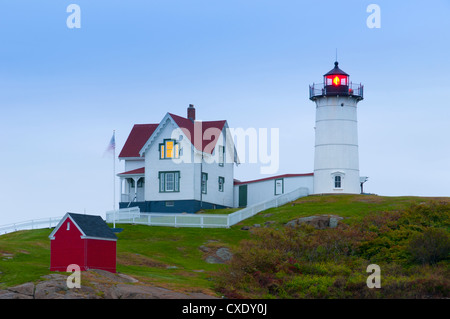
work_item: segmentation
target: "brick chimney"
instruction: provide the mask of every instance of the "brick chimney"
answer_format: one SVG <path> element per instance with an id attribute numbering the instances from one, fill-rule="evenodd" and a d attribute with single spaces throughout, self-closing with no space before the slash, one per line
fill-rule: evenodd
<path id="1" fill-rule="evenodd" d="M 195 109 L 193 104 L 189 104 L 189 107 L 187 109 L 187 118 L 191 120 L 191 121 L 195 121 L 196 116 L 195 115 Z"/>

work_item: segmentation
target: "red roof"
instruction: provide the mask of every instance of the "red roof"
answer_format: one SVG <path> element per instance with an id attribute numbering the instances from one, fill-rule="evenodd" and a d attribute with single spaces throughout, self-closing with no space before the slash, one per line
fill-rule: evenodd
<path id="1" fill-rule="evenodd" d="M 140 157 L 139 152 L 159 125 L 160 124 L 135 124 L 128 137 L 122 150 L 119 155 L 119 158 L 128 157 Z"/>
<path id="2" fill-rule="evenodd" d="M 276 179 L 294 177 L 311 176 L 315 175 L 312 173 L 308 173 L 304 174 L 287 174 L 269 177 L 255 180 L 247 181 L 240 181 L 235 179 L 234 181 L 234 185 L 240 185 L 258 182 L 262 182 L 263 181 Z"/>
<path id="3" fill-rule="evenodd" d="M 223 129 L 226 122 L 225 120 L 217 121 L 196 121 L 194 122 L 189 119 L 185 118 L 169 113 L 169 114 L 178 126 L 182 129 L 184 133 L 189 139 L 196 149 L 207 153 L 212 154 L 219 136 Z M 119 155 L 119 158 L 136 157 L 140 157 L 139 153 L 142 148 L 156 129 L 159 124 L 135 124 L 128 137 L 122 150 Z M 198 138 L 194 134 L 201 131 L 202 136 Z"/>
<path id="4" fill-rule="evenodd" d="M 133 170 L 125 172 L 118 174 L 119 175 L 130 175 L 145 174 L 145 167 L 141 167 L 143 168 L 140 168 Z"/>
<path id="5" fill-rule="evenodd" d="M 226 122 L 225 120 L 215 121 L 194 121 L 194 122 L 189 119 L 185 118 L 169 113 L 169 114 L 176 123 L 183 131 L 184 133 L 189 139 L 196 149 L 204 152 L 210 154 L 212 154 L 216 144 L 219 136 L 223 129 Z M 194 133 L 198 133 L 200 131 L 202 136 L 197 137 Z"/>

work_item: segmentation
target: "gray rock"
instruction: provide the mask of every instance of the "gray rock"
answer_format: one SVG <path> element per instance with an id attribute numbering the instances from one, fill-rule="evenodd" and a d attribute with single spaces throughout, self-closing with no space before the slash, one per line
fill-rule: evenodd
<path id="1" fill-rule="evenodd" d="M 212 264 L 222 264 L 225 262 L 220 258 L 216 256 L 212 255 L 211 256 L 207 256 L 205 260 L 207 263 Z"/>
<path id="2" fill-rule="evenodd" d="M 229 249 L 225 247 L 223 247 L 218 249 L 215 253 L 208 256 L 205 259 L 206 262 L 212 264 L 223 264 L 230 260 L 232 260 L 231 259 L 233 255 Z"/>
<path id="3" fill-rule="evenodd" d="M 297 227 L 298 225 L 298 220 L 296 219 L 291 221 L 290 221 L 285 224 L 285 226 L 292 227 Z"/>
<path id="4" fill-rule="evenodd" d="M 209 252 L 211 249 L 210 248 L 203 245 L 202 245 L 198 248 L 202 251 L 205 252 Z"/>
<path id="5" fill-rule="evenodd" d="M 231 260 L 232 256 L 233 256 L 231 252 L 228 248 L 222 247 L 224 248 L 220 248 L 216 251 L 216 255 L 224 261 L 228 261 Z"/>
<path id="6" fill-rule="evenodd" d="M 33 283 L 26 283 L 21 285 L 9 288 L 10 291 L 21 294 L 30 296 L 34 296 L 34 292 L 35 286 Z"/>
<path id="7" fill-rule="evenodd" d="M 333 217 L 331 217 L 329 221 L 329 227 L 332 228 L 336 228 L 338 224 L 338 219 Z"/>
<path id="8" fill-rule="evenodd" d="M 335 228 L 338 224 L 338 221 L 343 219 L 342 217 L 333 215 L 321 215 L 319 216 L 311 216 L 300 218 L 290 221 L 284 225 L 286 226 L 293 227 L 297 227 L 303 224 L 311 225 L 312 226 L 317 229 Z"/>
<path id="9" fill-rule="evenodd" d="M 198 298 L 205 299 L 214 297 L 201 293 L 182 293 L 154 286 L 149 286 L 139 282 L 132 277 L 119 273 L 111 273 L 100 270 L 90 270 L 87 272 L 82 272 L 81 288 L 68 289 L 67 284 L 67 275 L 57 274 L 52 274 L 41 277 L 43 280 L 35 285 L 32 283 L 28 283 L 0 291 L 0 299 L 103 299 L 189 299 Z M 218 261 L 221 258 L 217 257 Z"/>
<path id="10" fill-rule="evenodd" d="M 14 292 L 7 290 L 3 291 L 0 291 L 0 299 L 33 299 L 33 296 L 31 296 Z"/>
<path id="11" fill-rule="evenodd" d="M 167 266 L 166 269 L 178 269 L 178 267 L 173 265 L 171 266 Z"/>

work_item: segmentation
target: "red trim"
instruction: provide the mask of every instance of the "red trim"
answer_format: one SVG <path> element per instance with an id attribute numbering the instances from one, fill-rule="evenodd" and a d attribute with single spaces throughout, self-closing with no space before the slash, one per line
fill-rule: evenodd
<path id="1" fill-rule="evenodd" d="M 129 175 L 136 174 L 134 175 L 141 174 L 145 174 L 145 167 L 141 167 L 143 168 L 140 168 L 133 170 L 125 172 L 118 174 L 119 175 Z"/>
<path id="2" fill-rule="evenodd" d="M 234 185 L 240 185 L 252 183 L 260 182 L 264 181 L 277 179 L 282 178 L 299 177 L 306 176 L 312 176 L 315 174 L 311 173 L 306 173 L 308 174 L 287 174 L 270 177 L 254 180 L 248 181 L 244 181 L 234 180 Z"/>

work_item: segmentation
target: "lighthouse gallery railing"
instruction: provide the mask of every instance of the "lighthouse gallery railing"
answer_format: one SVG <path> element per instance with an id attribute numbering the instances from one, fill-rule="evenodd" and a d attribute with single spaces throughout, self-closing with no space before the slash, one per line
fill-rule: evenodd
<path id="1" fill-rule="evenodd" d="M 327 95 L 327 87 L 323 84 L 325 83 L 319 83 L 317 84 L 313 83 L 313 84 L 309 86 L 310 99 L 312 99 L 316 97 L 323 96 Z M 348 92 L 344 93 L 345 95 L 354 96 L 360 99 L 363 99 L 363 95 L 364 87 L 362 84 L 355 84 L 351 83 L 348 87 Z M 336 95 L 335 93 L 332 95 Z"/>

